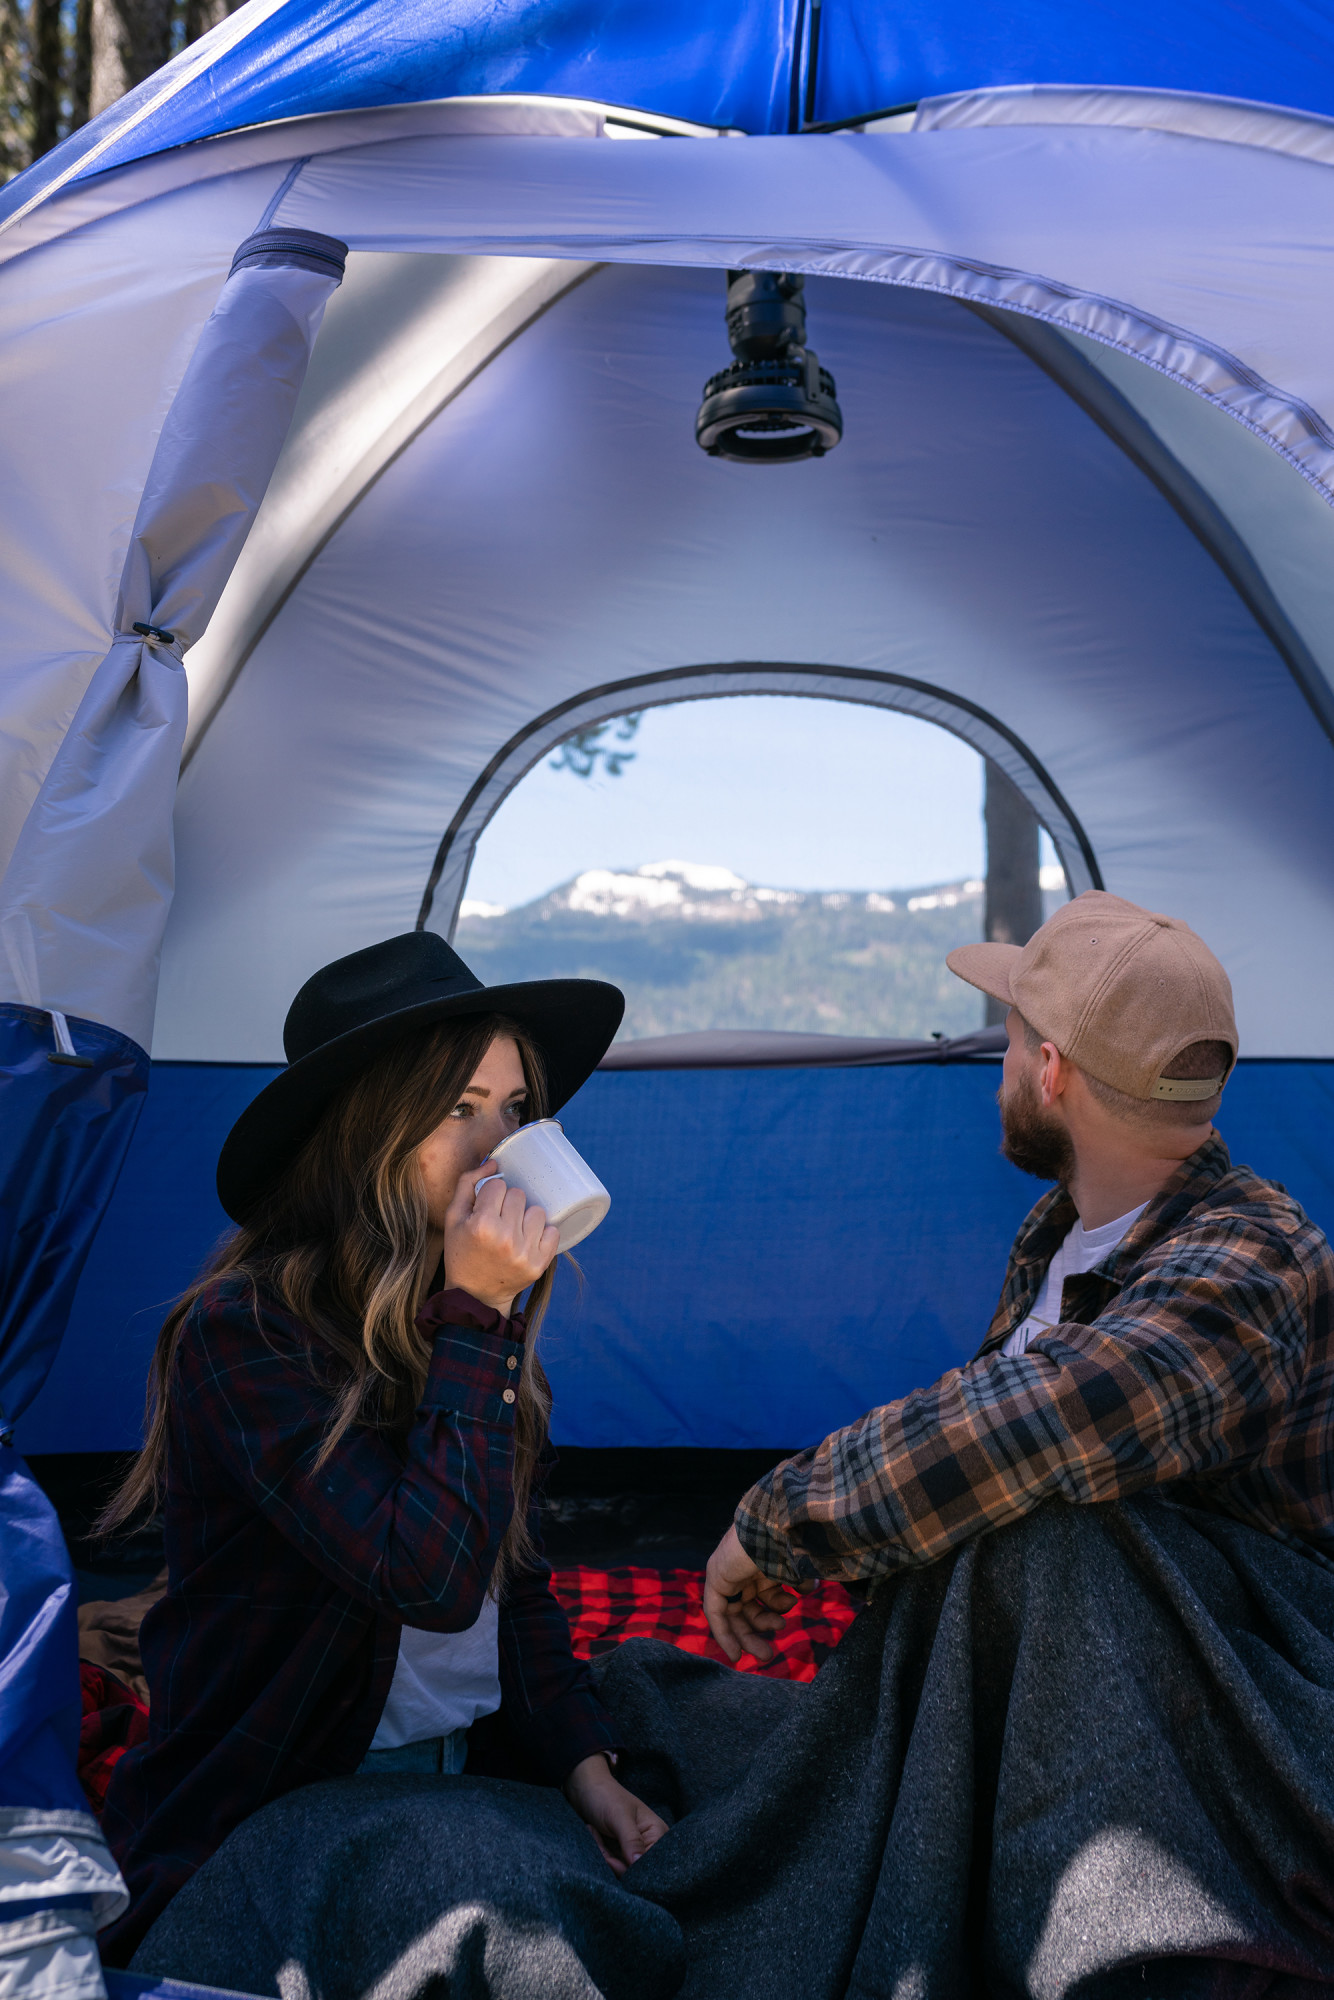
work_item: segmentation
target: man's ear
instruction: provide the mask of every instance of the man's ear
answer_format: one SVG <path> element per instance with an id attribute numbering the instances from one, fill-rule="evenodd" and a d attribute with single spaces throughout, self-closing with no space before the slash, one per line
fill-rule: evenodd
<path id="1" fill-rule="evenodd" d="M 1051 1042 L 1042 1042 L 1040 1050 L 1039 1092 L 1043 1106 L 1050 1108 L 1062 1095 L 1066 1087 L 1067 1077 L 1066 1065 L 1058 1049 Z"/>

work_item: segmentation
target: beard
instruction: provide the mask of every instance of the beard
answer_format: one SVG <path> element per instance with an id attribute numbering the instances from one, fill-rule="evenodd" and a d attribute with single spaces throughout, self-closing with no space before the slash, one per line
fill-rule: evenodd
<path id="1" fill-rule="evenodd" d="M 1067 1183 L 1074 1165 L 1073 1147 L 1064 1125 L 1050 1113 L 1044 1112 L 1032 1077 L 1022 1073 L 1016 1084 L 1008 1089 L 1003 1085 L 996 1095 L 1002 1122 L 1002 1155 L 1022 1171 L 1043 1181 Z"/>

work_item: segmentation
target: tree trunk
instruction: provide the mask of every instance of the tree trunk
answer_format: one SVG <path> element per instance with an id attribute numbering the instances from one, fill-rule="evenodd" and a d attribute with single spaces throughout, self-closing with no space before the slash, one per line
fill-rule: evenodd
<path id="1" fill-rule="evenodd" d="M 244 0 L 185 0 L 184 17 L 184 31 L 187 44 L 195 41 L 212 28 L 218 25 L 242 4 Z"/>
<path id="2" fill-rule="evenodd" d="M 29 55 L 27 25 L 20 0 L 0 0 L 0 183 L 21 172 L 31 161 L 31 117 L 26 82 Z"/>
<path id="3" fill-rule="evenodd" d="M 90 115 L 92 52 L 92 0 L 77 0 L 72 38 L 69 84 L 69 128 L 72 132 L 87 123 Z"/>
<path id="4" fill-rule="evenodd" d="M 172 0 L 91 0 L 91 40 L 90 115 L 94 117 L 163 65 L 171 54 Z"/>
<path id="5" fill-rule="evenodd" d="M 29 34 L 29 97 L 32 139 L 32 159 L 38 158 L 56 144 L 60 134 L 62 35 L 60 0 L 31 0 Z"/>
<path id="6" fill-rule="evenodd" d="M 1039 852 L 1039 821 L 1024 796 L 998 766 L 987 759 L 984 816 L 987 850 L 985 934 L 987 940 L 1024 945 L 1043 921 Z M 987 997 L 986 1020 L 988 1026 L 1005 1020 L 1005 1004 Z"/>

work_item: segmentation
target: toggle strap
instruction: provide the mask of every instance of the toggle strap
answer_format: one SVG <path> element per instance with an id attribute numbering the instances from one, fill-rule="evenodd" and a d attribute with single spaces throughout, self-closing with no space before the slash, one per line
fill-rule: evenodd
<path id="1" fill-rule="evenodd" d="M 51 1020 L 56 1049 L 54 1053 L 48 1053 L 47 1061 L 52 1064 L 91 1068 L 95 1066 L 92 1057 L 78 1055 L 72 1039 L 64 1013 L 53 1009 L 46 1009 Z"/>
<path id="2" fill-rule="evenodd" d="M 287 227 L 271 227 L 256 232 L 243 241 L 234 255 L 229 277 L 246 268 L 299 268 L 342 279 L 349 248 L 343 241 L 319 232 Z"/>

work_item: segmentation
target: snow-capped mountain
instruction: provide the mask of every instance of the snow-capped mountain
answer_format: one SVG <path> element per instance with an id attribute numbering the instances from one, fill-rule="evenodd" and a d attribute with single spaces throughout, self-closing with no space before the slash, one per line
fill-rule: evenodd
<path id="1" fill-rule="evenodd" d="M 979 879 L 970 878 L 913 891 L 808 891 L 752 884 L 725 866 L 674 860 L 646 863 L 632 872 L 593 868 L 523 908 L 544 913 L 564 912 L 640 922 L 661 919 L 739 924 L 806 909 L 884 915 L 951 909 L 979 901 L 986 885 Z M 462 919 L 493 919 L 511 914 L 504 906 L 465 898 L 460 913 Z M 1058 867 L 1043 869 L 1043 891 L 1063 891 L 1064 875 Z"/>
<path id="2" fill-rule="evenodd" d="M 950 975 L 944 963 L 947 950 L 982 933 L 984 884 L 973 878 L 909 889 L 809 891 L 752 883 L 724 865 L 666 859 L 631 869 L 592 869 L 525 905 L 510 910 L 472 898 L 463 902 L 454 942 L 463 957 L 488 983 L 553 976 L 601 977 L 620 985 L 628 997 L 623 1038 L 715 1027 L 779 1028 L 909 1037 L 967 1032 L 981 1023 L 981 997 Z M 1059 869 L 1043 872 L 1049 907 L 1065 895 Z"/>

